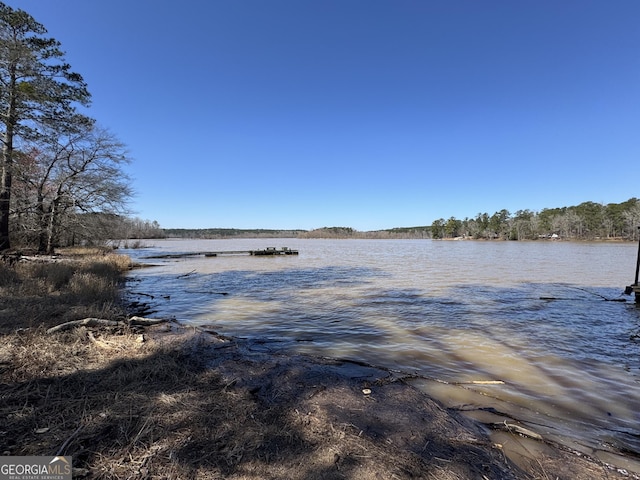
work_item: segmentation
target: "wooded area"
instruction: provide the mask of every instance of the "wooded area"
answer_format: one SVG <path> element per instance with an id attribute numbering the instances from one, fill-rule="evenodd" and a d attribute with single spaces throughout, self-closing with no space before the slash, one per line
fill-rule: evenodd
<path id="1" fill-rule="evenodd" d="M 95 120 L 78 111 L 90 105 L 91 96 L 81 75 L 72 71 L 57 40 L 46 36 L 47 29 L 22 10 L 15 10 L 0 1 L 0 135 L 2 142 L 0 161 L 0 252 L 15 247 L 37 248 L 39 252 L 52 252 L 56 245 L 92 241 L 103 236 L 104 221 L 94 214 L 127 214 L 126 204 L 132 194 L 129 179 L 122 168 L 129 160 L 124 145 L 107 130 L 99 126 Z"/>
<path id="2" fill-rule="evenodd" d="M 539 212 L 528 210 L 519 210 L 513 214 L 504 208 L 490 216 L 488 213 L 478 213 L 475 218 L 467 218 L 460 220 L 454 217 L 437 219 L 429 226 L 401 227 L 383 230 L 369 231 L 358 231 L 349 227 L 325 227 L 300 233 L 299 238 L 336 238 L 389 239 L 449 239 L 458 238 L 492 240 L 526 240 L 549 239 L 582 240 L 617 240 L 634 241 L 638 240 L 638 226 L 640 226 L 640 200 L 635 197 L 621 203 L 601 204 L 589 201 L 573 206 L 543 209 Z"/>
<path id="3" fill-rule="evenodd" d="M 574 206 L 544 209 L 539 212 L 520 210 L 513 214 L 504 209 L 492 214 L 480 213 L 474 218 L 457 219 L 451 216 L 448 220 L 441 218 L 433 222 L 431 226 L 400 227 L 373 231 L 359 231 L 350 227 L 326 227 L 310 230 L 223 229 L 219 228 L 195 229 L 161 229 L 159 225 L 152 226 L 138 223 L 139 229 L 131 227 L 117 230 L 130 235 L 117 238 L 163 238 L 161 237 L 216 239 L 246 238 L 385 239 L 447 239 L 458 238 L 492 240 L 526 240 L 549 239 L 582 240 L 614 240 L 637 241 L 640 222 L 640 199 L 632 198 L 622 203 L 600 204 L 589 201 Z M 125 220 L 120 219 L 121 224 L 126 225 Z"/>
<path id="4" fill-rule="evenodd" d="M 175 228 L 171 229 L 163 229 L 164 236 L 178 238 L 220 239 L 237 238 L 295 238 L 305 231 L 303 230 L 289 230 L 267 229 L 249 229 L 217 228 L 191 229 L 183 228 Z"/>
<path id="5" fill-rule="evenodd" d="M 539 212 L 528 210 L 519 210 L 513 214 L 504 209 L 490 216 L 486 213 L 480 213 L 473 219 L 467 218 L 460 220 L 452 217 L 447 220 L 442 218 L 432 222 L 431 233 L 433 238 L 446 238 L 469 237 L 486 239 L 527 240 L 543 238 L 556 238 L 580 240 L 603 240 L 608 239 L 637 240 L 640 223 L 640 200 L 632 198 L 622 203 L 601 204 L 590 201 L 584 202 L 576 206 L 544 209 Z"/>

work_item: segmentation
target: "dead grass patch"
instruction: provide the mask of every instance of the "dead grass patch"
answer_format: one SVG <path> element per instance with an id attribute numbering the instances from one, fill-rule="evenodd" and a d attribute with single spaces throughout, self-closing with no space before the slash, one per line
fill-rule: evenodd
<path id="1" fill-rule="evenodd" d="M 40 326 L 49 327 L 61 322 L 93 316 L 111 319 L 123 318 L 126 313 L 121 303 L 120 291 L 122 279 L 122 272 L 131 268 L 131 262 L 128 257 L 105 251 L 100 252 L 92 250 L 83 255 L 77 250 L 68 256 L 44 257 L 30 257 L 26 260 L 16 262 L 11 265 L 6 262 L 0 262 L 0 332 L 10 332 L 18 328 L 34 328 Z"/>

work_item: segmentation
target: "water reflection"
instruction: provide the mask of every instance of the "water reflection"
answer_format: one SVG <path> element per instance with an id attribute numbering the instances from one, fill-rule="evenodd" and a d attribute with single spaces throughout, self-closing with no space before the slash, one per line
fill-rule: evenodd
<path id="1" fill-rule="evenodd" d="M 640 372 L 639 316 L 635 305 L 616 301 L 635 262 L 634 245 L 443 242 L 300 242 L 287 245 L 300 250 L 300 257 L 274 258 L 228 258 L 171 260 L 154 269 L 136 272 L 136 290 L 154 295 L 159 316 L 172 316 L 190 323 L 211 325 L 222 334 L 263 339 L 283 348 L 320 355 L 349 358 L 421 375 L 416 384 L 452 407 L 470 410 L 490 407 L 499 413 L 526 422 L 540 433 L 588 449 L 640 452 L 639 376 Z M 503 385 L 482 386 L 467 383 L 480 380 L 503 380 Z M 222 243 L 199 249 L 204 250 L 234 249 Z M 182 244 L 164 249 L 187 248 Z"/>

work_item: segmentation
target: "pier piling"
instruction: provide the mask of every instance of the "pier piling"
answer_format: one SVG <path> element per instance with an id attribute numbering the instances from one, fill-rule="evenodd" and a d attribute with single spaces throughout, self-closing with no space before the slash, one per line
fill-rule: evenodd
<path id="1" fill-rule="evenodd" d="M 625 294 L 630 295 L 628 294 L 635 293 L 635 300 L 636 304 L 640 304 L 640 287 L 639 283 L 640 267 L 640 226 L 638 226 L 639 239 L 638 242 L 638 250 L 637 257 L 635 274 L 634 283 L 630 285 L 625 288 Z"/>

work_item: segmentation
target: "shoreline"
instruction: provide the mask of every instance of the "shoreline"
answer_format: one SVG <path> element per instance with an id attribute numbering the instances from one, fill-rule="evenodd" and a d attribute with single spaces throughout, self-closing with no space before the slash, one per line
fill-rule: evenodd
<path id="1" fill-rule="evenodd" d="M 172 321 L 148 327 L 82 327 L 49 335 L 42 330 L 13 334 L 10 346 L 26 339 L 25 347 L 44 347 L 57 353 L 36 360 L 31 351 L 29 368 L 43 372 L 14 384 L 3 400 L 16 408 L 37 391 L 45 394 L 59 407 L 49 412 L 46 405 L 37 405 L 17 423 L 32 423 L 32 428 L 16 429 L 17 424 L 1 425 L 6 439 L 13 438 L 20 444 L 2 446 L 3 454 L 22 455 L 64 454 L 74 457 L 75 478 L 122 478 L 136 474 L 145 477 L 256 479 L 260 478 L 327 479 L 339 478 L 546 479 L 640 478 L 635 474 L 548 442 L 528 439 L 516 431 L 501 432 L 502 444 L 494 443 L 480 423 L 446 408 L 387 369 L 348 361 L 271 351 L 257 342 L 221 336 L 214 332 Z M 506 442 L 511 450 L 518 450 L 520 458 L 516 465 L 507 455 Z M 134 456 L 128 463 L 121 460 L 126 452 Z M 4 348 L 0 358 L 11 363 Z"/>
<path id="2" fill-rule="evenodd" d="M 46 329 L 68 320 L 77 321 L 82 311 L 108 313 L 103 304 L 82 306 L 80 301 L 94 302 L 95 284 L 87 283 L 87 295 L 52 308 L 51 301 L 58 297 L 66 301 L 65 285 L 50 291 L 46 312 L 36 311 L 33 298 L 24 289 L 24 279 L 17 283 L 24 298 L 1 297 L 0 312 L 6 316 L 0 344 L 0 382 L 3 386 L 0 407 L 0 451 L 4 455 L 71 455 L 74 463 L 74 478 L 226 478 L 239 480 L 277 478 L 309 480 L 389 478 L 478 479 L 595 479 L 640 478 L 640 472 L 631 472 L 547 441 L 528 438 L 525 432 L 509 429 L 492 434 L 483 424 L 441 404 L 413 386 L 398 372 L 358 362 L 270 350 L 259 342 L 221 336 L 205 327 L 194 327 L 174 321 L 148 326 L 113 319 L 47 334 Z M 86 274 L 76 275 L 78 267 L 55 263 L 45 267 L 65 272 L 73 289 L 79 289 L 78 279 L 90 280 Z M 40 292 L 43 264 L 36 268 L 36 293 Z M 60 282 L 60 272 L 46 276 Z M 89 264 L 87 272 L 97 272 L 96 264 Z"/>
<path id="3" fill-rule="evenodd" d="M 480 420 L 468 416 L 459 410 L 446 407 L 423 391 L 411 385 L 412 375 L 379 366 L 353 360 L 292 353 L 266 347 L 257 341 L 221 336 L 206 326 L 192 327 L 175 322 L 167 331 L 191 331 L 195 339 L 199 337 L 205 351 L 212 346 L 217 351 L 225 351 L 209 364 L 236 386 L 256 390 L 266 403 L 279 403 L 268 400 L 274 389 L 279 397 L 286 390 L 287 396 L 313 398 L 320 390 L 326 398 L 317 403 L 334 405 L 342 415 L 334 419 L 348 419 L 351 426 L 359 430 L 358 437 L 368 430 L 375 438 L 381 427 L 388 438 L 385 443 L 394 444 L 394 436 L 406 437 L 408 431 L 414 437 L 416 430 L 429 439 L 420 450 L 420 456 L 442 459 L 428 449 L 428 444 L 436 437 L 456 438 L 456 450 L 460 437 L 465 445 L 477 447 L 495 464 L 482 464 L 507 469 L 495 477 L 491 475 L 485 478 L 555 478 L 559 479 L 640 478 L 640 473 L 606 463 L 595 457 L 545 438 L 513 422 L 508 425 L 490 428 Z M 403 438 L 402 447 L 416 453 L 418 446 Z M 473 459 L 455 454 L 448 461 L 466 463 Z M 291 375 L 299 382 L 297 387 L 292 387 Z M 301 378 L 308 387 L 299 386 Z M 451 455 L 452 444 L 445 449 Z M 432 415 L 425 423 L 425 415 Z M 464 469 L 473 469 L 469 464 Z M 241 375 L 249 376 L 240 380 Z"/>

